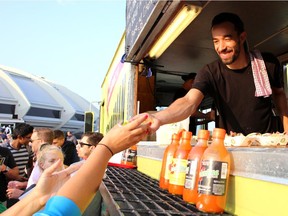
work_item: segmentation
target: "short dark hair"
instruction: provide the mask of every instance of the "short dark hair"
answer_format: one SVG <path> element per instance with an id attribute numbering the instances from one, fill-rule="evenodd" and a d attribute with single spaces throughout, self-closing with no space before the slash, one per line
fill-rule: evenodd
<path id="1" fill-rule="evenodd" d="M 62 139 L 63 138 L 64 140 L 65 137 L 64 132 L 60 130 L 54 130 L 54 139 L 60 139 L 58 138 Z"/>
<path id="2" fill-rule="evenodd" d="M 220 24 L 224 22 L 229 22 L 233 24 L 235 29 L 238 34 L 242 34 L 240 33 L 244 32 L 244 26 L 243 22 L 238 15 L 234 14 L 235 13 L 224 12 L 215 16 L 212 21 L 211 25 L 211 29 L 216 25 Z"/>
<path id="3" fill-rule="evenodd" d="M 14 130 L 13 129 L 12 139 L 16 139 L 19 137 L 17 136 L 24 137 L 28 135 L 33 133 L 33 131 L 34 127 L 28 124 L 24 123 L 19 123 L 21 124 L 17 124 Z"/>
<path id="4" fill-rule="evenodd" d="M 102 140 L 103 136 L 103 134 L 98 132 L 87 132 L 83 134 L 82 137 L 83 139 L 83 137 L 87 137 L 87 141 L 89 145 L 90 144 L 94 146 L 95 146 Z"/>

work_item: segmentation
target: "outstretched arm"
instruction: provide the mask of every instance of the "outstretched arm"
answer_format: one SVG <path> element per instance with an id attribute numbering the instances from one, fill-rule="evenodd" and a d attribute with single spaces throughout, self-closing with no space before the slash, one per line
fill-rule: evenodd
<path id="1" fill-rule="evenodd" d="M 114 126 L 104 137 L 99 144 L 104 144 L 108 146 L 108 148 L 104 145 L 97 145 L 96 147 L 85 163 L 77 173 L 77 174 L 70 179 L 59 191 L 57 195 L 66 197 L 70 199 L 80 208 L 82 213 L 88 205 L 98 189 L 100 184 L 109 160 L 112 155 L 109 149 L 110 148 L 114 154 L 123 150 L 139 142 L 143 138 L 147 135 L 147 131 L 150 124 L 149 122 L 145 123 L 144 122 L 148 117 L 148 115 L 143 115 L 131 122 L 125 125 L 120 126 L 118 125 Z"/>
<path id="2" fill-rule="evenodd" d="M 199 105 L 204 97 L 203 93 L 197 89 L 192 89 L 183 97 L 178 99 L 172 103 L 169 107 L 150 116 L 152 120 L 152 124 L 150 128 L 150 129 L 152 133 L 156 131 L 162 125 L 177 122 L 187 118 L 196 111 Z"/>

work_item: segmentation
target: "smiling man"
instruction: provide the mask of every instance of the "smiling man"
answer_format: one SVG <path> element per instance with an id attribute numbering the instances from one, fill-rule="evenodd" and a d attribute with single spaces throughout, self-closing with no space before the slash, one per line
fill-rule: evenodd
<path id="1" fill-rule="evenodd" d="M 180 121 L 186 118 L 195 112 L 205 95 L 209 95 L 214 99 L 215 105 L 219 114 L 219 127 L 225 129 L 227 133 L 232 132 L 242 133 L 246 135 L 253 132 L 267 133 L 268 132 L 275 132 L 280 129 L 274 126 L 273 110 L 274 104 L 278 114 L 282 121 L 284 127 L 284 131 L 288 132 L 288 113 L 286 97 L 283 86 L 284 85 L 282 68 L 278 60 L 272 54 L 255 51 L 249 51 L 247 44 L 247 34 L 244 29 L 244 25 L 241 19 L 235 14 L 226 12 L 216 15 L 212 21 L 211 31 L 214 48 L 219 57 L 219 59 L 205 66 L 197 73 L 192 88 L 184 97 L 180 98 L 173 103 L 166 109 L 151 115 L 152 121 L 151 132 L 155 131 L 162 125 Z"/>

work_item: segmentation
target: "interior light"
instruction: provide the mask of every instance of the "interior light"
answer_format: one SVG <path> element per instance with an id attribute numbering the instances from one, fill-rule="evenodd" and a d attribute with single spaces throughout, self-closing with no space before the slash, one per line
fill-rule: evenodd
<path id="1" fill-rule="evenodd" d="M 165 30 L 152 47 L 148 54 L 150 58 L 158 58 L 183 31 L 196 17 L 200 12 L 202 8 L 197 6 L 191 5 L 186 5 L 182 7 L 182 8 L 175 17 Z"/>

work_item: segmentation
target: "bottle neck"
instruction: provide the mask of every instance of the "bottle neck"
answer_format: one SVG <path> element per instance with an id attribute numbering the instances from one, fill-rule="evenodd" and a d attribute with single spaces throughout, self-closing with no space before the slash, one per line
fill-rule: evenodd
<path id="1" fill-rule="evenodd" d="M 224 146 L 224 139 L 220 137 L 213 137 L 212 144 L 210 145 L 217 146 Z"/>
<path id="2" fill-rule="evenodd" d="M 171 143 L 171 145 L 178 145 L 179 144 L 179 140 L 175 139 L 173 139 Z"/>
<path id="3" fill-rule="evenodd" d="M 208 140 L 206 139 L 199 138 L 201 139 L 198 139 L 196 146 L 200 146 L 207 147 L 208 145 Z"/>
<path id="4" fill-rule="evenodd" d="M 181 142 L 181 144 L 191 144 L 191 139 L 182 139 Z"/>

